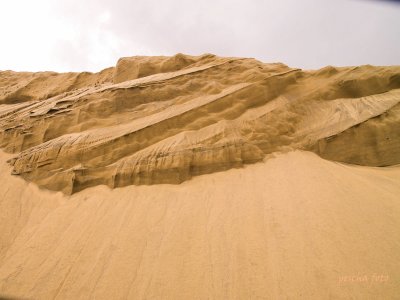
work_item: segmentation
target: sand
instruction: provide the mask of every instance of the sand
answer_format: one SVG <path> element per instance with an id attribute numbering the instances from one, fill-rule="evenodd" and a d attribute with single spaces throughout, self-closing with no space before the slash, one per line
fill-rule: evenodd
<path id="1" fill-rule="evenodd" d="M 0 228 L 0 297 L 33 299 L 397 299 L 400 290 L 400 67 L 328 67 L 314 71 L 295 69 L 279 63 L 267 64 L 251 59 L 218 57 L 208 54 L 196 57 L 179 54 L 173 57 L 133 57 L 120 59 L 116 66 L 97 73 L 32 73 L 0 72 Z"/>
<path id="2" fill-rule="evenodd" d="M 399 229 L 400 225 L 400 167 L 380 168 L 350 166 L 326 161 L 309 152 L 290 152 L 244 168 L 200 176 L 178 185 L 131 186 L 112 190 L 104 186 L 87 189 L 68 198 L 60 193 L 43 192 L 33 184 L 7 175 L 10 170 L 2 154 L 0 197 L 1 213 L 0 290 L 2 294 L 38 299 L 324 299 L 395 299 L 399 295 L 400 263 Z"/>
<path id="3" fill-rule="evenodd" d="M 169 183 L 178 184 L 195 176 L 240 167 L 246 164 L 258 162 L 271 153 L 300 149 L 312 151 L 331 160 L 370 166 L 386 166 L 400 163 L 398 151 L 400 147 L 399 119 L 400 101 L 400 66 L 380 67 L 366 66 L 342 68 L 329 67 L 316 71 L 305 71 L 277 63 L 269 64 L 246 58 L 223 58 L 207 54 L 195 57 L 179 54 L 173 57 L 136 57 L 120 59 L 116 67 L 94 74 L 56 73 L 47 78 L 40 73 L 33 73 L 28 84 L 25 73 L 21 74 L 22 87 L 13 83 L 19 74 L 0 73 L 0 77 L 11 78 L 0 102 L 0 146 L 8 152 L 17 154 L 11 161 L 14 173 L 47 189 L 72 194 L 93 186 L 103 184 L 112 188 L 132 185 Z M 348 140 L 357 140 L 350 149 Z M 72 86 L 66 77 L 74 79 Z M 379 117 L 379 122 L 372 120 Z"/>

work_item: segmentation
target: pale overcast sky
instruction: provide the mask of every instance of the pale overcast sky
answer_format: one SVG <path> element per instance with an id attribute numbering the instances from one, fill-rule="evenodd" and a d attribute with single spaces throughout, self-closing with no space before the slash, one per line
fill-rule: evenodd
<path id="1" fill-rule="evenodd" d="M 394 1 L 350 0 L 134 0 L 0 0 L 0 70 L 35 71 L 49 70 L 60 71 L 97 71 L 116 64 L 118 57 L 140 55 L 172 55 L 178 52 L 195 55 L 210 53 L 226 56 L 254 57 L 265 62 L 282 62 L 293 67 L 313 69 L 328 65 L 338 66 L 367 64 L 380 65 L 400 65 L 400 5 Z"/>

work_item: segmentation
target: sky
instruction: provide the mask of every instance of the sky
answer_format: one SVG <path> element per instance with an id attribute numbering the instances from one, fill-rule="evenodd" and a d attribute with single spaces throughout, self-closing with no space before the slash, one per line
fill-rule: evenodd
<path id="1" fill-rule="evenodd" d="M 307 69 L 316 69 L 327 65 L 342 66 L 367 64 L 378 65 L 400 65 L 400 3 L 395 1 L 349 0 L 161 0 L 0 0 L 0 70 L 31 71 L 89 71 L 96 72 L 107 67 L 114 66 L 120 57 L 140 55 L 173 55 L 177 53 L 196 55 L 211 53 L 222 56 L 253 57 L 265 62 L 282 62 L 292 67 Z"/>

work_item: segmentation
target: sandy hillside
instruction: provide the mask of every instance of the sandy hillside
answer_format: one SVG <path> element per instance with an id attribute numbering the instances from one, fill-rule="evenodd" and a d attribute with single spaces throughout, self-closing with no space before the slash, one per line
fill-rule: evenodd
<path id="1" fill-rule="evenodd" d="M 266 64 L 253 59 L 217 57 L 213 55 L 191 56 L 180 54 L 172 57 L 130 57 L 120 59 L 115 67 L 96 73 L 20 73 L 9 71 L 0 72 L 0 172 L 0 296 L 33 299 L 390 299 L 398 299 L 400 291 L 400 67 L 329 67 L 313 71 L 295 69 L 279 63 Z"/>

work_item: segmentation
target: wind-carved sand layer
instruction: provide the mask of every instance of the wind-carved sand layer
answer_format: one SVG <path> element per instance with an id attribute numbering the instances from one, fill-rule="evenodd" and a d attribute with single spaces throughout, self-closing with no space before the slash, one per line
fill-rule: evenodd
<path id="1" fill-rule="evenodd" d="M 112 188 L 136 184 L 180 183 L 194 176 L 238 167 L 263 160 L 269 154 L 297 149 L 310 150 L 330 160 L 370 166 L 388 166 L 400 163 L 400 67 L 377 67 L 369 66 L 334 68 L 327 67 L 317 71 L 306 71 L 290 68 L 280 63 L 268 64 L 245 58 L 223 58 L 208 54 L 196 57 L 179 54 L 172 57 L 133 57 L 120 59 L 116 67 L 107 69 L 99 73 L 30 73 L 0 72 L 0 147 L 16 155 L 10 161 L 16 174 L 45 188 L 71 194 L 92 186 L 104 184 Z"/>

